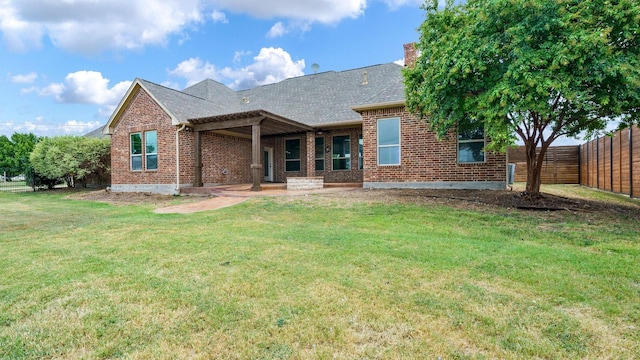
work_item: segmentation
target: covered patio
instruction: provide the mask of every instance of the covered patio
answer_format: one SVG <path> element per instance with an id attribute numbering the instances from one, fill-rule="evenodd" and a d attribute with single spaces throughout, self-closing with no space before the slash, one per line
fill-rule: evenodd
<path id="1" fill-rule="evenodd" d="M 219 133 L 247 139 L 251 139 L 251 174 L 252 180 L 251 191 L 261 191 L 264 173 L 262 137 L 292 134 L 305 134 L 307 151 L 306 166 L 307 171 L 306 176 L 311 177 L 315 175 L 315 133 L 313 128 L 311 127 L 264 110 L 251 111 L 198 118 L 188 120 L 189 124 L 195 135 L 194 157 L 195 161 L 194 188 L 203 188 L 202 173 L 203 167 L 201 133 L 207 131 L 215 131 Z"/>

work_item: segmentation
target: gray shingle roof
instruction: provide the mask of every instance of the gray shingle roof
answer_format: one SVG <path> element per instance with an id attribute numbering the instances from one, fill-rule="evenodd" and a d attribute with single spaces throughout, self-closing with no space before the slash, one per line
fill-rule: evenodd
<path id="1" fill-rule="evenodd" d="M 181 91 L 168 88 L 143 80 L 139 80 L 165 108 L 182 123 L 192 119 L 258 110 L 264 110 L 309 126 L 317 126 L 361 120 L 360 115 L 352 108 L 361 105 L 404 101 L 404 88 L 400 65 L 391 63 L 338 72 L 333 71 L 287 79 L 277 83 L 237 92 L 213 80 L 206 80 Z M 367 82 L 363 83 L 365 71 Z"/>

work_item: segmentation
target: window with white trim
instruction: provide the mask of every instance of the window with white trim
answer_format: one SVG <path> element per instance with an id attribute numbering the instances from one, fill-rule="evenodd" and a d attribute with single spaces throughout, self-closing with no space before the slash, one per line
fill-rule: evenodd
<path id="1" fill-rule="evenodd" d="M 485 162 L 485 153 L 484 149 L 485 145 L 484 127 L 481 125 L 479 126 L 458 131 L 458 163 L 480 163 Z"/>
<path id="2" fill-rule="evenodd" d="M 351 146 L 350 139 L 350 135 L 341 135 L 339 136 L 333 136 L 333 149 L 332 154 L 333 170 L 351 170 L 350 154 Z"/>
<path id="3" fill-rule="evenodd" d="M 142 171 L 142 133 L 138 132 L 139 133 L 131 133 L 130 136 L 130 169 L 133 171 Z"/>
<path id="4" fill-rule="evenodd" d="M 324 145 L 324 137 L 316 137 L 315 140 L 315 170 L 318 171 L 324 171 L 325 158 Z"/>
<path id="5" fill-rule="evenodd" d="M 146 170 L 157 170 L 158 168 L 157 140 L 157 131 L 149 131 L 145 132 L 145 166 Z"/>
<path id="6" fill-rule="evenodd" d="M 300 139 L 285 139 L 285 171 L 288 172 L 300 171 L 301 167 L 301 158 Z"/>
<path id="7" fill-rule="evenodd" d="M 378 119 L 377 124 L 377 135 L 378 165 L 400 165 L 401 148 L 400 145 L 400 118 L 390 118 L 388 119 Z"/>

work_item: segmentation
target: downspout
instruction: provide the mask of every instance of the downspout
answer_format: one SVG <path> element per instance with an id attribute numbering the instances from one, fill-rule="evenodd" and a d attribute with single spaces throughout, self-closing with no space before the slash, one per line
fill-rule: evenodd
<path id="1" fill-rule="evenodd" d="M 182 124 L 180 128 L 176 131 L 176 137 L 175 141 L 176 145 L 176 186 L 175 191 L 176 189 L 176 195 L 179 195 L 180 191 L 180 163 L 179 158 L 180 160 L 179 151 L 179 133 L 185 129 L 186 128 L 186 124 Z"/>

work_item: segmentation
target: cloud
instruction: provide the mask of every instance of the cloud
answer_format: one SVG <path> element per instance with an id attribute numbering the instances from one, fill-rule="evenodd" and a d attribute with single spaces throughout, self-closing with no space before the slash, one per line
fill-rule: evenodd
<path id="1" fill-rule="evenodd" d="M 220 82 L 218 71 L 215 66 L 207 62 L 203 62 L 201 59 L 196 57 L 197 58 L 191 58 L 178 64 L 176 68 L 168 71 L 169 74 L 178 77 L 183 78 L 187 80 L 187 87 L 195 84 L 205 79 L 212 79 Z"/>
<path id="2" fill-rule="evenodd" d="M 267 34 L 266 36 L 269 38 L 273 38 L 280 37 L 287 33 L 288 31 L 284 26 L 282 22 L 276 22 L 278 23 L 274 24 Z"/>
<path id="3" fill-rule="evenodd" d="M 25 84 L 29 84 L 34 82 L 38 77 L 37 73 L 33 72 L 31 72 L 27 74 L 21 74 L 13 75 L 9 74 L 10 80 L 12 83 Z"/>
<path id="4" fill-rule="evenodd" d="M 242 51 L 237 51 L 234 53 L 233 62 L 236 63 L 242 60 L 243 57 L 251 54 L 251 51 L 247 51 L 241 50 Z"/>
<path id="5" fill-rule="evenodd" d="M 384 3 L 391 9 L 396 9 L 403 6 L 416 6 L 416 7 L 421 5 L 425 2 L 422 0 L 383 0 Z M 439 3 L 443 4 L 447 1 L 441 0 L 439 0 Z M 460 1 L 455 1 L 458 2 Z"/>
<path id="6" fill-rule="evenodd" d="M 214 10 L 211 14 L 211 18 L 215 24 L 215 22 L 220 22 L 226 24 L 228 23 L 228 21 L 225 14 L 224 13 L 217 10 Z"/>
<path id="7" fill-rule="evenodd" d="M 111 115 L 132 83 L 131 81 L 122 81 L 109 88 L 110 79 L 104 78 L 100 72 L 92 71 L 78 71 L 73 73 L 69 73 L 61 83 L 51 83 L 44 87 L 33 87 L 22 89 L 22 94 L 35 93 L 41 96 L 52 97 L 59 103 L 76 104 L 84 104 L 99 105 L 98 116 L 103 117 L 107 117 Z"/>
<path id="8" fill-rule="evenodd" d="M 55 46 L 77 53 L 94 54 L 107 48 L 120 49 L 137 49 L 149 44 L 163 44 L 171 34 L 179 34 L 189 25 L 203 21 L 201 5 L 202 0 L 93 0 L 61 1 L 23 0 L 0 0 L 0 27 L 5 43 L 13 50 L 24 51 L 40 45 L 43 36 L 47 36 Z"/>
<path id="9" fill-rule="evenodd" d="M 9 135 L 15 133 L 34 133 L 35 135 L 46 136 L 71 135 L 84 135 L 104 124 L 99 121 L 90 121 L 68 120 L 61 124 L 48 123 L 43 116 L 38 116 L 33 120 L 29 120 L 19 123 L 11 121 L 3 122 L 0 123 L 0 134 Z"/>
<path id="10" fill-rule="evenodd" d="M 290 25 L 278 21 L 271 30 L 269 37 L 281 36 L 294 29 L 306 31 L 313 23 L 335 24 L 344 19 L 356 18 L 364 14 L 368 3 L 375 0 L 153 0 L 67 0 L 61 1 L 45 0 L 0 0 L 0 31 L 5 42 L 11 50 L 24 51 L 40 47 L 45 36 L 57 47 L 76 53 L 91 55 L 107 50 L 139 49 L 149 45 L 161 45 L 166 43 L 171 36 L 177 36 L 179 43 L 189 38 L 187 31 L 195 26 L 209 21 L 213 22 L 228 23 L 226 11 L 264 19 L 285 19 Z M 376 0 L 384 2 L 391 10 L 403 6 L 418 6 L 422 0 Z"/>
<path id="11" fill-rule="evenodd" d="M 264 0 L 258 2 L 254 0 L 211 0 L 215 6 L 235 12 L 247 14 L 254 17 L 261 18 L 282 18 L 307 20 L 315 22 L 328 23 L 336 23 L 345 18 L 356 18 L 364 13 L 366 6 L 367 0 L 307 0 L 303 1 L 297 0 Z"/>
<path id="12" fill-rule="evenodd" d="M 233 79 L 229 86 L 234 89 L 239 90 L 275 83 L 285 79 L 304 75 L 305 61 L 303 60 L 293 61 L 289 53 L 280 48 L 262 48 L 259 53 L 254 59 L 254 63 L 248 66 L 238 70 L 227 68 L 223 69 L 222 74 L 225 78 Z"/>
<path id="13" fill-rule="evenodd" d="M 253 58 L 254 62 L 246 67 L 240 68 L 235 68 L 227 67 L 220 69 L 213 65 L 198 58 L 191 58 L 182 62 L 174 69 L 167 72 L 171 75 L 187 79 L 187 87 L 208 78 L 225 83 L 234 90 L 241 90 L 278 82 L 288 78 L 300 76 L 304 75 L 305 61 L 303 60 L 293 61 L 289 53 L 280 48 L 274 48 L 270 47 L 261 49 L 258 55 Z"/>

